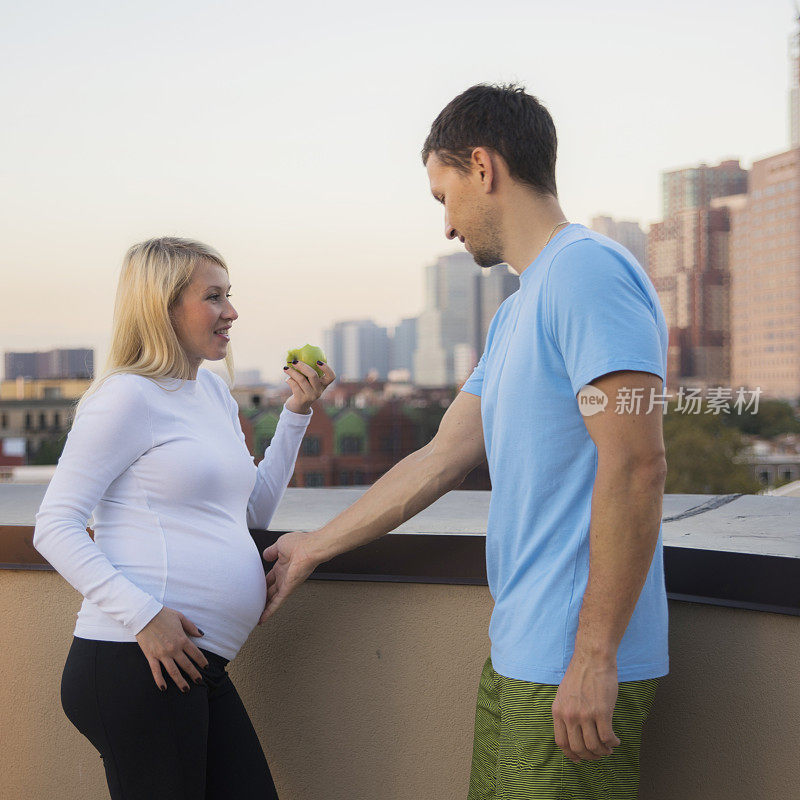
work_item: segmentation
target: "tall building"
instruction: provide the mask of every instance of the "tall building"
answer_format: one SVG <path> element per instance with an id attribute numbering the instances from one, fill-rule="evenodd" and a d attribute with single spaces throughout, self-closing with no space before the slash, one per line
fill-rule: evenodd
<path id="1" fill-rule="evenodd" d="M 417 349 L 414 360 L 414 382 L 421 387 L 445 386 L 462 383 L 474 367 L 483 351 L 490 323 L 498 308 L 505 299 L 519 289 L 519 276 L 506 264 L 499 264 L 489 268 L 478 267 L 471 256 L 465 252 L 441 257 L 426 269 L 426 308 L 418 319 L 417 336 Z"/>
<path id="2" fill-rule="evenodd" d="M 447 386 L 457 382 L 454 360 L 454 349 L 456 345 L 463 344 L 469 345 L 477 355 L 482 346 L 479 310 L 481 269 L 468 253 L 457 253 L 440 257 L 426 268 L 426 286 L 425 308 L 418 319 L 417 346 L 414 356 L 414 382 L 419 386 L 426 387 Z M 463 365 L 463 350 L 460 359 Z"/>
<path id="3" fill-rule="evenodd" d="M 648 270 L 647 259 L 647 235 L 641 228 L 639 223 L 634 221 L 618 221 L 609 216 L 600 215 L 593 217 L 590 228 L 616 241 L 628 250 L 645 270 Z"/>
<path id="4" fill-rule="evenodd" d="M 417 339 L 417 317 L 403 319 L 395 327 L 390 342 L 390 370 L 403 369 L 413 375 L 413 360 Z"/>
<path id="5" fill-rule="evenodd" d="M 465 343 L 459 343 L 454 346 L 452 351 L 453 361 L 453 377 L 456 384 L 463 385 L 472 372 L 480 356 L 472 344 Z"/>
<path id="6" fill-rule="evenodd" d="M 788 151 L 754 162 L 750 175 L 746 205 L 734 211 L 731 247 L 731 295 L 732 386 L 760 387 L 764 394 L 797 402 L 800 398 L 800 148 L 794 147 Z"/>
<path id="7" fill-rule="evenodd" d="M 54 379 L 92 379 L 94 371 L 94 351 L 89 348 L 75 348 L 71 349 L 53 349 L 48 351 L 26 352 L 5 352 L 4 379 L 11 380 L 26 378 L 31 380 Z"/>
<path id="8" fill-rule="evenodd" d="M 324 331 L 324 350 L 331 363 L 336 365 L 338 378 L 344 381 L 364 381 L 370 373 L 377 374 L 379 379 L 386 380 L 389 369 L 389 338 L 387 329 L 376 325 L 374 321 L 365 319 L 338 322 L 330 329 Z"/>
<path id="9" fill-rule="evenodd" d="M 483 351 L 490 323 L 497 310 L 504 300 L 519 289 L 519 276 L 515 273 L 505 264 L 499 264 L 487 269 L 483 269 L 479 279 L 480 289 L 478 295 L 480 305 L 478 311 L 480 322 L 480 332 L 479 339 L 476 343 L 478 358 Z"/>
<path id="10" fill-rule="evenodd" d="M 662 215 L 665 220 L 683 210 L 706 207 L 713 198 L 745 193 L 747 189 L 747 171 L 741 168 L 738 160 L 726 160 L 715 166 L 709 166 L 703 163 L 697 166 L 662 173 Z"/>
<path id="11" fill-rule="evenodd" d="M 800 15 L 798 26 L 790 40 L 789 55 L 790 74 L 788 111 L 790 150 L 754 162 L 749 178 L 747 203 L 734 210 L 731 243 L 731 315 L 732 385 L 760 389 L 765 395 L 800 402 Z"/>
<path id="12" fill-rule="evenodd" d="M 730 380 L 730 242 L 732 209 L 743 202 L 742 197 L 747 187 L 747 172 L 731 159 L 714 168 L 703 164 L 698 167 L 664 173 L 662 177 L 663 203 L 663 220 L 652 225 L 648 237 L 648 271 L 659 296 L 669 329 L 668 384 L 671 389 L 682 384 L 707 385 L 727 385 Z"/>
<path id="13" fill-rule="evenodd" d="M 427 388 L 446 387 L 461 383 L 473 369 L 483 350 L 490 322 L 502 302 L 519 288 L 519 278 L 505 263 L 486 269 L 479 268 L 467 252 L 442 256 L 425 269 L 425 308 L 419 317 L 402 319 L 395 327 L 392 335 L 369 320 L 338 322 L 324 333 L 324 349 L 343 381 L 362 381 L 373 371 L 384 381 L 389 371 L 405 374 L 418 386 Z"/>

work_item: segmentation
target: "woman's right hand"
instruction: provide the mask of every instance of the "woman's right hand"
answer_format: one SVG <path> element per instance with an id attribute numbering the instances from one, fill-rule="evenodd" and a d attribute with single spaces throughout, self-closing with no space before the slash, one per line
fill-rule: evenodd
<path id="1" fill-rule="evenodd" d="M 180 612 L 165 606 L 135 637 L 147 659 L 156 683 L 162 691 L 167 689 L 161 669 L 162 663 L 177 686 L 185 693 L 191 689 L 177 667 L 181 667 L 198 685 L 204 681 L 191 659 L 203 668 L 208 667 L 208 661 L 195 643 L 188 638 L 187 633 L 192 636 L 202 636 L 200 629 Z"/>

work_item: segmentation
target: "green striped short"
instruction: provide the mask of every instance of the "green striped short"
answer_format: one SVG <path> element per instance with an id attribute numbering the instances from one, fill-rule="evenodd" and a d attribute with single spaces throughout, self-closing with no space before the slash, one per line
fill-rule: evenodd
<path id="1" fill-rule="evenodd" d="M 489 657 L 482 671 L 477 700 L 473 752 L 468 800 L 635 800 L 638 793 L 639 755 L 642 727 L 650 711 L 658 679 L 621 682 L 612 720 L 613 728 L 621 743 L 612 754 L 595 761 L 571 762 L 555 744 L 552 708 L 558 686 L 524 681 L 505 677 L 495 672 Z"/>

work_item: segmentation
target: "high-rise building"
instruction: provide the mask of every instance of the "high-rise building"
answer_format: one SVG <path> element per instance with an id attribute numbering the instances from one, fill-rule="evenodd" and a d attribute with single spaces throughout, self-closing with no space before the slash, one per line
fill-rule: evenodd
<path id="1" fill-rule="evenodd" d="M 759 387 L 765 395 L 798 401 L 800 397 L 800 147 L 754 162 L 750 175 L 747 203 L 733 212 L 731 251 L 731 294 L 732 386 Z"/>
<path id="2" fill-rule="evenodd" d="M 759 388 L 765 395 L 800 402 L 800 15 L 797 29 L 790 39 L 789 56 L 790 75 L 788 111 L 790 150 L 756 161 L 750 171 L 747 202 L 733 211 L 731 246 L 731 315 L 732 385 L 736 387 Z"/>
<path id="3" fill-rule="evenodd" d="M 647 259 L 647 235 L 636 221 L 618 221 L 609 216 L 600 215 L 593 217 L 590 228 L 616 241 L 628 250 L 645 270 L 648 270 Z"/>
<path id="4" fill-rule="evenodd" d="M 729 317 L 730 287 L 729 243 L 731 228 L 731 208 L 736 206 L 747 187 L 747 172 L 731 159 L 714 168 L 703 164 L 698 167 L 663 173 L 663 221 L 652 224 L 648 238 L 648 271 L 659 296 L 669 329 L 668 385 L 672 388 L 684 383 L 698 385 L 726 385 L 730 379 L 730 321 Z"/>
<path id="5" fill-rule="evenodd" d="M 379 326 L 372 320 L 365 319 L 338 322 L 330 329 L 323 331 L 324 349 L 331 363 L 336 365 L 338 378 L 344 381 L 364 381 L 370 373 L 376 374 L 382 380 L 386 380 L 389 369 L 389 338 L 387 329 Z"/>
<path id="6" fill-rule="evenodd" d="M 459 343 L 454 346 L 453 351 L 453 374 L 455 383 L 461 385 L 465 382 L 472 372 L 480 356 L 472 345 L 465 343 Z"/>
<path id="7" fill-rule="evenodd" d="M 417 339 L 417 317 L 402 319 L 400 323 L 395 326 L 390 342 L 390 370 L 403 369 L 413 374 L 413 360 Z"/>
<path id="8" fill-rule="evenodd" d="M 479 279 L 480 290 L 478 294 L 480 305 L 478 312 L 480 321 L 480 334 L 476 346 L 476 351 L 479 358 L 485 346 L 489 325 L 495 313 L 504 300 L 519 289 L 519 276 L 510 269 L 507 264 L 499 264 L 487 269 L 483 269 Z"/>
<path id="9" fill-rule="evenodd" d="M 426 268 L 426 285 L 425 308 L 418 319 L 417 346 L 414 356 L 414 381 L 418 386 L 427 387 L 446 386 L 457 383 L 454 362 L 454 347 L 459 344 L 468 344 L 475 352 L 482 348 L 479 303 L 481 270 L 468 253 L 456 253 L 440 257 Z"/>
<path id="10" fill-rule="evenodd" d="M 372 370 L 384 380 L 390 370 L 409 378 L 418 386 L 427 388 L 446 387 L 463 382 L 474 367 L 483 350 L 490 322 L 502 302 L 519 288 L 519 277 L 504 263 L 488 269 L 481 269 L 466 252 L 441 257 L 426 268 L 426 287 L 425 308 L 419 317 L 402 319 L 391 335 L 368 320 L 338 322 L 324 333 L 324 348 L 339 377 L 346 382 L 364 380 Z"/>
<path id="11" fill-rule="evenodd" d="M 740 194 L 747 192 L 747 171 L 741 168 L 738 160 L 726 160 L 715 166 L 709 166 L 703 163 L 697 166 L 662 173 L 662 215 L 665 220 L 683 210 L 707 207 L 712 198 Z"/>
<path id="12" fill-rule="evenodd" d="M 414 362 L 414 382 L 419 386 L 427 387 L 444 386 L 462 383 L 473 369 L 483 350 L 491 320 L 503 301 L 519 289 L 519 276 L 506 264 L 499 264 L 489 268 L 478 267 L 471 256 L 465 252 L 442 257 L 426 269 L 426 308 L 418 319 L 417 346 Z"/>
<path id="13" fill-rule="evenodd" d="M 26 352 L 5 352 L 4 376 L 5 380 L 14 380 L 21 377 L 33 380 L 46 379 L 92 379 L 94 370 L 94 351 L 89 348 L 75 348 L 71 349 L 53 349 L 48 351 Z"/>

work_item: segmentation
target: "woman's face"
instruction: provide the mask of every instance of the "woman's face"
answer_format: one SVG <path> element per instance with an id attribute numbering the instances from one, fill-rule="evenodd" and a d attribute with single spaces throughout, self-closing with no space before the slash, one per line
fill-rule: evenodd
<path id="1" fill-rule="evenodd" d="M 190 284 L 186 286 L 173 306 L 171 314 L 174 328 L 179 341 L 196 370 L 204 360 L 220 360 L 226 356 L 230 330 L 223 330 L 224 336 L 215 332 L 229 327 L 239 316 L 227 296 L 229 289 L 228 274 L 219 264 L 203 259 L 195 266 Z"/>

